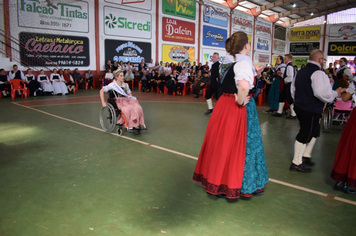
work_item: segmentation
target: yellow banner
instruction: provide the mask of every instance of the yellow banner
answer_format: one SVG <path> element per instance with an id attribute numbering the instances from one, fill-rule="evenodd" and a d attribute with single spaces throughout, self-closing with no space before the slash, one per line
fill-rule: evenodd
<path id="1" fill-rule="evenodd" d="M 290 31 L 290 41 L 316 41 L 320 40 L 321 34 L 321 27 L 319 26 L 317 27 L 309 27 L 291 28 Z"/>
<path id="2" fill-rule="evenodd" d="M 167 62 L 175 62 L 173 63 L 182 62 L 188 62 L 193 63 L 195 60 L 195 49 L 196 48 L 187 46 L 169 45 L 162 45 L 162 60 L 164 63 Z"/>

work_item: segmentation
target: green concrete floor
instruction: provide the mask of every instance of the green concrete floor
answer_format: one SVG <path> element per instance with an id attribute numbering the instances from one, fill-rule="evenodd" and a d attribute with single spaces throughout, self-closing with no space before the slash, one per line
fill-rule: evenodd
<path id="1" fill-rule="evenodd" d="M 264 195 L 247 200 L 229 201 L 207 195 L 200 184 L 191 181 L 196 161 L 188 158 L 115 136 L 39 112 L 39 110 L 100 129 L 98 115 L 101 105 L 97 102 L 43 106 L 38 106 L 33 110 L 13 104 L 11 99 L 1 98 L 0 103 L 0 236 L 98 235 L 263 235 L 353 235 L 356 229 L 356 206 L 271 182 L 267 187 Z M 258 107 L 260 122 L 270 178 L 355 201 L 356 197 L 332 190 L 333 181 L 329 177 L 338 141 L 343 128 L 334 126 L 331 134 L 322 133 L 315 147 L 313 157 L 317 163 L 310 174 L 293 173 L 288 170 L 292 156 L 294 138 L 298 130 L 298 121 L 272 117 L 262 112 L 264 108 Z M 209 117 L 204 115 L 206 103 L 188 98 L 181 98 L 183 102 L 158 102 L 140 101 L 144 110 L 148 132 L 137 135 L 125 133 L 125 136 L 198 157 Z M 61 99 L 66 97 L 43 97 L 24 99 L 16 98 L 15 102 Z M 98 96 L 98 90 L 90 91 L 79 91 L 74 98 Z M 164 95 L 150 94 L 144 96 L 154 98 Z"/>

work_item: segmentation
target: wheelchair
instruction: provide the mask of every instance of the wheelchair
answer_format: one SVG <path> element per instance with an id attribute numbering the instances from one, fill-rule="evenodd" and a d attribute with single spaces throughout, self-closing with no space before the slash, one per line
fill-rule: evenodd
<path id="1" fill-rule="evenodd" d="M 117 125 L 118 125 L 117 133 L 120 137 L 121 136 L 125 128 L 128 133 L 126 117 L 123 112 L 118 108 L 116 103 L 116 99 L 119 95 L 117 93 L 113 91 L 109 91 L 109 97 L 107 100 L 107 106 L 101 108 L 99 116 L 99 119 L 101 126 L 105 132 L 111 133 L 115 130 Z M 129 131 L 132 133 L 139 133 L 141 129 L 134 129 Z M 122 115 L 124 122 L 121 124 L 117 124 L 117 122 L 121 117 Z"/>
<path id="2" fill-rule="evenodd" d="M 341 125 L 345 125 L 347 121 L 353 108 L 353 102 L 352 100 L 345 102 L 341 100 L 337 99 L 334 103 L 330 103 L 326 105 L 324 112 L 323 121 L 323 131 L 329 133 L 334 122 L 335 123 Z"/>

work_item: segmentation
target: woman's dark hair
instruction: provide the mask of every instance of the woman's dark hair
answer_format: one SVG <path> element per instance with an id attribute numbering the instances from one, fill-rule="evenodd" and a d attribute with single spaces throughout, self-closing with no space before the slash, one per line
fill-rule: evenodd
<path id="1" fill-rule="evenodd" d="M 246 33 L 241 31 L 237 31 L 239 32 L 235 32 L 230 38 L 230 48 L 229 52 L 232 56 L 233 55 L 240 53 L 243 50 L 244 46 L 248 43 L 248 38 Z"/>
<path id="2" fill-rule="evenodd" d="M 280 57 L 281 63 L 285 63 L 284 62 L 283 56 L 278 56 L 279 59 Z"/>

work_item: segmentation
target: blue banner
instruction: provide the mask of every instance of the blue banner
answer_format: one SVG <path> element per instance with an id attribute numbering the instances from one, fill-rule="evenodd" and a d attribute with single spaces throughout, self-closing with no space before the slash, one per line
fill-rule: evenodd
<path id="1" fill-rule="evenodd" d="M 204 25 L 203 28 L 203 45 L 209 46 L 220 47 L 224 48 L 225 46 L 225 41 L 227 38 L 227 30 L 222 29 L 208 26 Z"/>
<path id="2" fill-rule="evenodd" d="M 228 25 L 228 20 L 229 18 L 227 12 L 226 14 L 226 10 L 217 7 L 205 6 L 204 5 L 203 16 L 203 21 L 207 23 L 213 24 L 225 27 L 229 26 Z M 218 11 L 220 12 L 217 12 Z"/>

